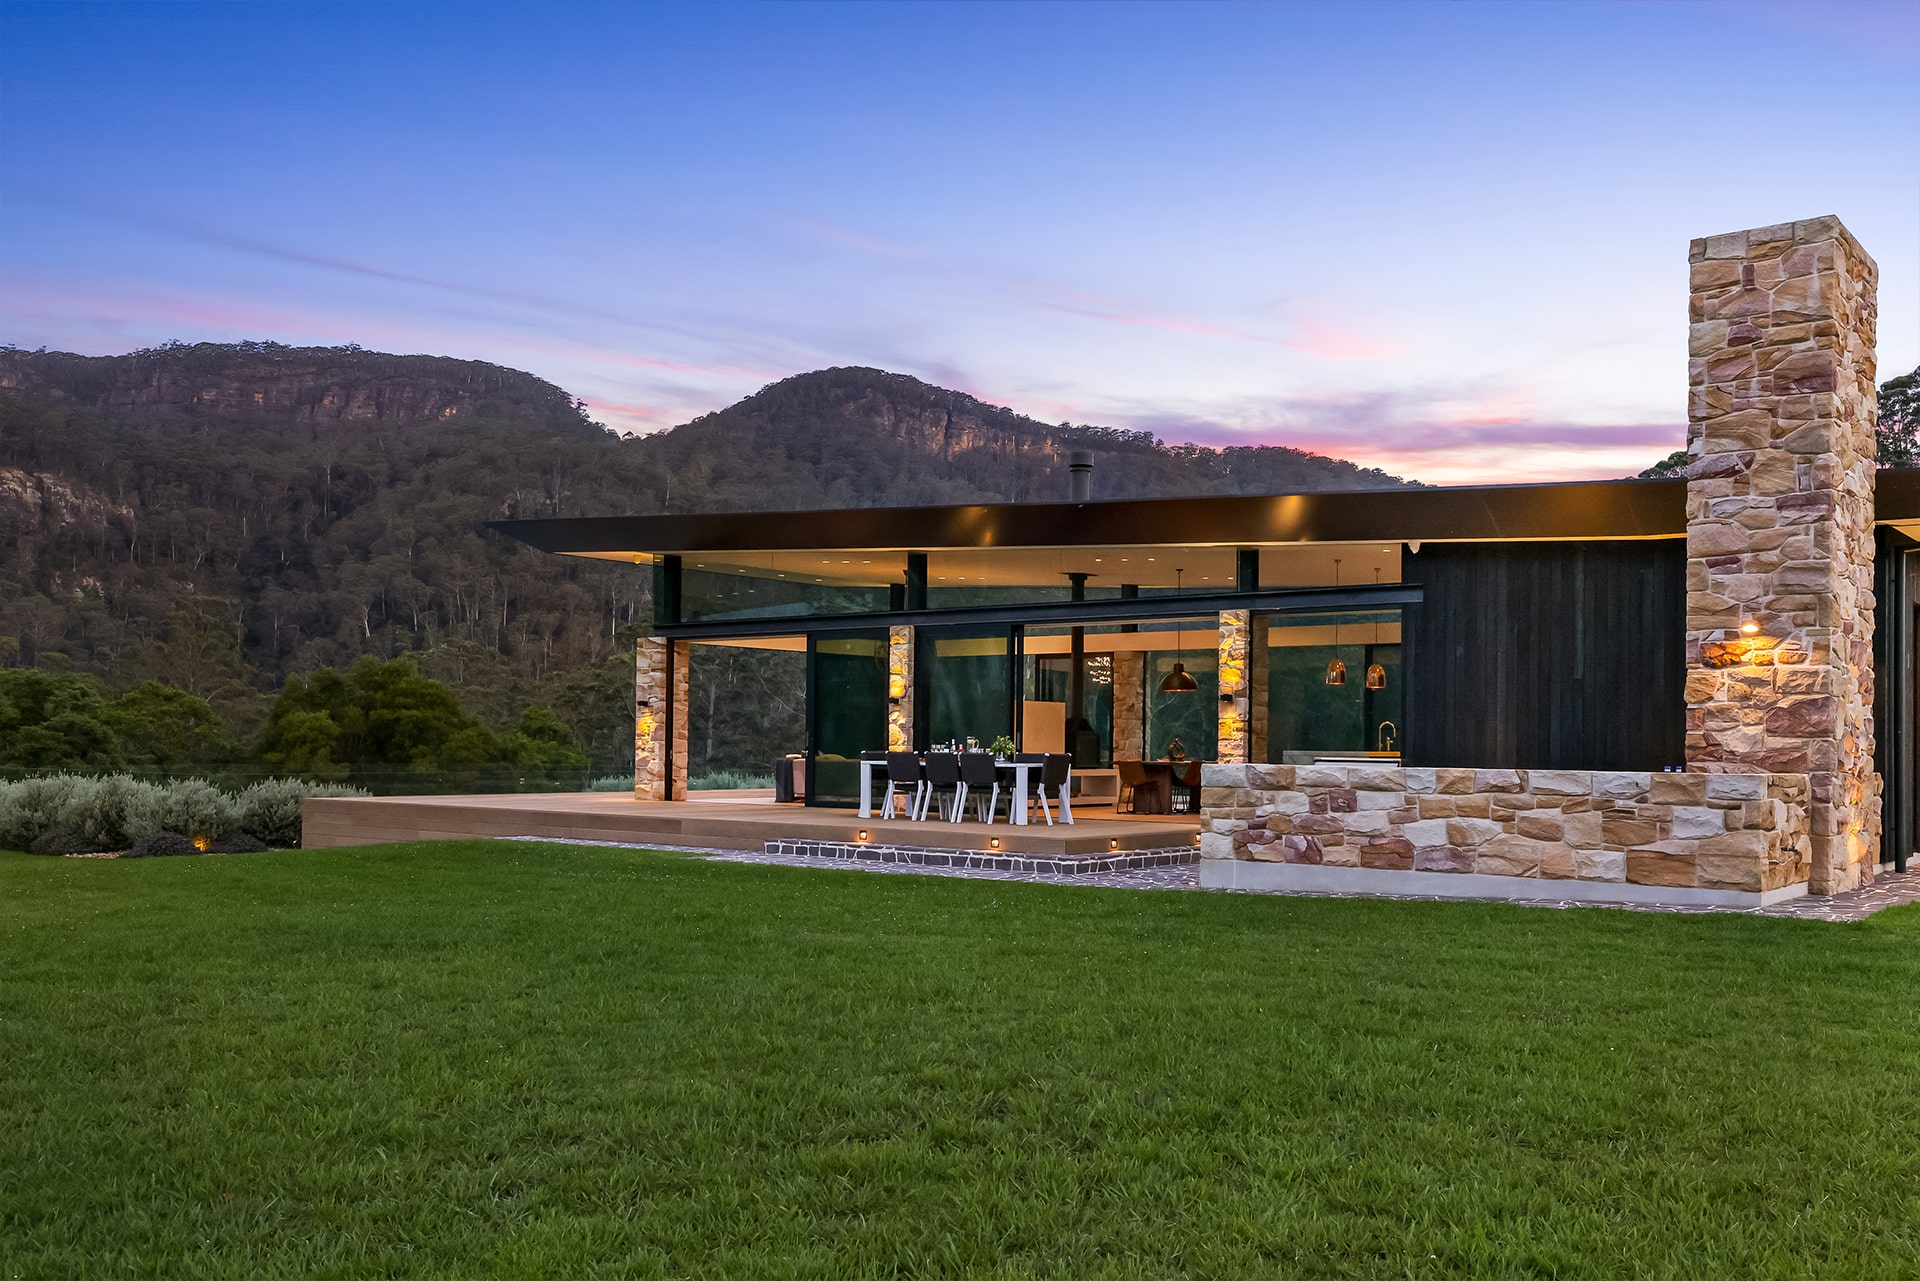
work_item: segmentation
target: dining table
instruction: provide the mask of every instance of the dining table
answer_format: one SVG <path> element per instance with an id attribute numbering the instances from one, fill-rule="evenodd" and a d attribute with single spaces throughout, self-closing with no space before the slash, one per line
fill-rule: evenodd
<path id="1" fill-rule="evenodd" d="M 1028 825 L 1029 800 L 1038 785 L 1038 775 L 1045 762 L 995 759 L 996 770 L 1003 776 L 1011 776 L 1010 801 L 1010 821 L 1015 825 Z M 883 759 L 863 758 L 860 762 L 860 784 L 858 818 L 872 818 L 874 813 L 876 775 L 883 781 L 888 763 Z M 1069 801 L 1063 798 L 1060 804 L 1063 822 L 1073 823 Z"/>
<path id="2" fill-rule="evenodd" d="M 1196 762 L 1189 759 L 1174 760 L 1162 758 L 1139 761 L 1147 776 L 1147 784 L 1135 786 L 1132 799 L 1132 813 L 1163 814 L 1173 812 L 1174 790 L 1177 783 Z"/>

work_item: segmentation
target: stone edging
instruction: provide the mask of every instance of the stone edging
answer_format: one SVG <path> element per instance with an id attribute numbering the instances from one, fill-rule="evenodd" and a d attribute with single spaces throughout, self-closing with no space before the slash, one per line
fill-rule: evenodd
<path id="1" fill-rule="evenodd" d="M 1068 875 L 1140 870 L 1197 863 L 1200 854 L 1195 847 L 1172 847 L 1083 856 L 1047 856 L 940 848 L 795 839 L 782 839 L 765 842 L 765 854 L 866 862 L 910 864 L 935 868 L 960 868 L 998 871 Z"/>

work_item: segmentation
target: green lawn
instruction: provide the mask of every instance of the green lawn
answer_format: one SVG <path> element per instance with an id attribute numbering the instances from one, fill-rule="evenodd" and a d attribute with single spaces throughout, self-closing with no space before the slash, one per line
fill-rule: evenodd
<path id="1" fill-rule="evenodd" d="M 118 863 L 0 855 L 0 1276 L 506 1275 L 911 1276 L 1920 1276 L 1920 908 L 1890 910 L 1866 924 L 1084 889 L 721 864 L 646 852 L 481 842 Z"/>

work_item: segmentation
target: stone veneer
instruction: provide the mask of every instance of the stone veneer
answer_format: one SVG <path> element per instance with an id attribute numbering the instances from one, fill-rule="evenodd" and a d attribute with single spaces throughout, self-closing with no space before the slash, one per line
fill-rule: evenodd
<path id="1" fill-rule="evenodd" d="M 889 630 L 887 657 L 888 667 L 888 751 L 908 751 L 913 749 L 915 632 L 912 626 L 891 626 Z"/>
<path id="2" fill-rule="evenodd" d="M 1691 245 L 1687 627 L 1687 762 L 1698 771 L 1804 774 L 1810 776 L 1810 890 L 1837 893 L 1871 881 L 1879 847 L 1879 779 L 1873 767 L 1873 516 L 1876 266 L 1836 218 L 1823 217 L 1699 239 Z"/>
<path id="3" fill-rule="evenodd" d="M 1112 742 L 1114 759 L 1140 759 L 1145 752 L 1144 743 L 1145 656 L 1138 650 L 1118 650 L 1113 655 L 1113 679 Z"/>
<path id="4" fill-rule="evenodd" d="M 1807 879 L 1806 776 L 1388 767 L 1210 764 L 1203 771 L 1201 865 L 1227 860 L 1363 869 L 1593 882 L 1758 895 L 1790 889 Z"/>
<path id="5" fill-rule="evenodd" d="M 636 645 L 635 690 L 635 764 L 634 795 L 637 800 L 685 799 L 687 793 L 688 673 L 688 643 L 672 642 L 660 637 L 640 637 Z"/>
<path id="6" fill-rule="evenodd" d="M 1224 763 L 1245 763 L 1248 758 L 1251 699 L 1250 667 L 1252 634 L 1250 610 L 1220 611 L 1217 676 L 1219 696 L 1216 759 Z"/>

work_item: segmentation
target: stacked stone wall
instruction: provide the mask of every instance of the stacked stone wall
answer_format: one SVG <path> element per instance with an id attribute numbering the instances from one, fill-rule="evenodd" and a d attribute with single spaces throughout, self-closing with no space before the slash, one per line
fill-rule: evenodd
<path id="1" fill-rule="evenodd" d="M 1873 510 L 1876 267 L 1837 219 L 1826 217 L 1698 239 L 1691 246 L 1688 532 L 1688 766 L 1698 771 L 1807 774 L 1811 781 L 1811 890 L 1840 892 L 1870 880 L 1878 856 L 1880 781 L 1873 768 Z"/>
<path id="2" fill-rule="evenodd" d="M 914 721 L 914 696 L 915 630 L 910 626 L 894 626 L 889 628 L 887 659 L 888 663 L 888 751 L 908 751 L 913 749 Z"/>
<path id="3" fill-rule="evenodd" d="M 1216 757 L 1222 763 L 1244 763 L 1248 758 L 1251 700 L 1250 664 L 1252 643 L 1251 615 L 1249 610 L 1226 610 L 1219 614 L 1219 631 L 1217 677 L 1219 694 Z"/>
<path id="4" fill-rule="evenodd" d="M 1467 873 L 1758 893 L 1795 886 L 1807 880 L 1809 781 L 1804 775 L 1601 772 L 1594 771 L 1213 764 L 1203 770 L 1201 859 L 1258 861 L 1447 874 Z"/>
<path id="5" fill-rule="evenodd" d="M 687 642 L 672 642 L 660 637 L 639 637 L 636 646 L 635 687 L 635 768 L 634 795 L 637 800 L 684 799 L 687 791 L 688 675 L 689 652 Z"/>

